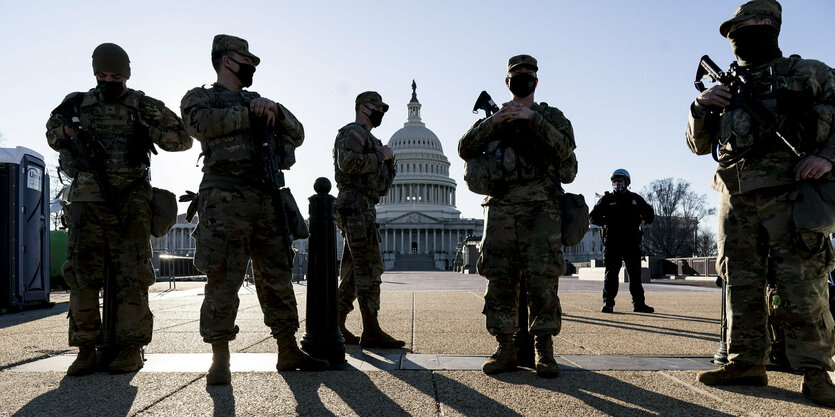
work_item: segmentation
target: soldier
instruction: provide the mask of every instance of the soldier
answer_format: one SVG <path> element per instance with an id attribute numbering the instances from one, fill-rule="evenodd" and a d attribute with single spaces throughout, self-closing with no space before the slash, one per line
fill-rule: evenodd
<path id="1" fill-rule="evenodd" d="M 281 198 L 271 191 L 275 184 L 265 171 L 265 162 L 276 161 L 281 168 L 288 168 L 293 161 L 288 155 L 304 141 L 303 125 L 284 106 L 243 88 L 251 86 L 253 75 L 260 59 L 248 50 L 248 43 L 243 39 L 228 35 L 215 35 L 212 46 L 211 58 L 218 80 L 209 88 L 199 87 L 191 90 L 182 98 L 181 109 L 187 131 L 201 142 L 204 165 L 198 200 L 199 223 L 194 233 L 196 243 L 195 266 L 207 276 L 204 301 L 201 308 L 200 333 L 204 342 L 212 344 L 213 360 L 207 376 L 207 383 L 211 385 L 231 383 L 229 341 L 234 340 L 239 330 L 235 323 L 239 302 L 238 295 L 250 257 L 258 297 L 264 316 L 264 321 L 278 345 L 277 370 L 325 370 L 328 362 L 312 358 L 299 349 L 295 337 L 299 324 L 296 301 L 292 284 L 292 258 L 291 240 Z M 268 140 L 274 154 L 267 156 L 261 144 Z"/>
<path id="2" fill-rule="evenodd" d="M 131 74 L 128 54 L 114 43 L 103 43 L 93 50 L 92 64 L 97 86 L 85 93 L 78 92 L 68 95 L 48 120 L 46 136 L 51 147 L 59 152 L 60 167 L 73 179 L 65 209 L 69 225 L 67 260 L 63 268 L 64 280 L 70 288 L 69 327 L 69 345 L 79 347 L 79 354 L 67 371 L 67 375 L 84 375 L 96 371 L 96 343 L 101 341 L 101 318 L 99 312 L 99 291 L 103 288 L 106 275 L 115 285 L 115 335 L 118 354 L 108 366 L 110 373 L 135 372 L 144 366 L 140 348 L 151 342 L 153 322 L 148 302 L 148 287 L 155 282 L 150 241 L 152 212 L 150 204 L 152 193 L 149 177 L 150 154 L 154 144 L 167 151 L 183 151 L 191 148 L 192 140 L 186 133 L 181 119 L 161 102 L 125 85 Z"/>
<path id="3" fill-rule="evenodd" d="M 401 348 L 405 345 L 404 341 L 394 339 L 380 328 L 378 320 L 380 305 L 380 288 L 383 265 L 379 247 L 380 241 L 377 230 L 375 206 L 388 191 L 394 178 L 394 157 L 391 149 L 369 132 L 380 125 L 384 114 L 389 107 L 377 92 L 367 91 L 358 95 L 355 101 L 355 121 L 341 128 L 336 138 L 333 152 L 335 177 L 339 191 L 335 204 L 337 224 L 345 237 L 340 268 L 340 284 L 338 289 L 340 330 L 347 344 L 359 344 L 366 348 Z M 346 317 L 353 308 L 354 300 L 358 300 L 363 324 L 361 337 L 356 336 L 346 329 Z"/>
<path id="4" fill-rule="evenodd" d="M 614 193 L 607 192 L 598 201 L 590 214 L 590 223 L 603 227 L 605 277 L 604 281 L 603 298 L 604 305 L 600 311 L 612 314 L 619 285 L 618 277 L 622 263 L 625 263 L 627 273 L 629 277 L 629 288 L 632 298 L 633 312 L 653 313 L 654 309 L 646 304 L 641 279 L 641 269 L 640 265 L 642 232 L 639 225 L 653 223 L 654 211 L 641 196 L 628 190 L 631 180 L 629 173 L 624 169 L 616 169 L 611 178 Z"/>
<path id="5" fill-rule="evenodd" d="M 536 352 L 536 374 L 541 377 L 557 378 L 559 371 L 553 353 L 553 337 L 561 330 L 561 311 L 557 290 L 559 277 L 565 269 L 562 252 L 559 198 L 563 192 L 560 182 L 570 182 L 576 173 L 575 144 L 571 124 L 557 108 L 534 102 L 534 91 L 537 84 L 537 61 L 529 55 L 520 55 L 509 58 L 505 82 L 509 87 L 512 99 L 491 117 L 477 121 L 460 140 L 458 148 L 460 157 L 466 161 L 483 155 L 488 142 L 498 146 L 489 157 L 500 159 L 501 179 L 491 182 L 491 190 L 483 202 L 486 219 L 480 257 L 477 264 L 478 272 L 488 280 L 483 312 L 486 316 L 486 327 L 499 343 L 497 351 L 482 366 L 485 375 L 516 370 L 516 355 L 511 335 L 518 329 L 517 310 L 528 306 L 518 306 L 520 278 L 525 277 L 530 310 L 530 333 L 534 335 Z M 565 180 L 563 173 L 567 167 L 571 172 L 569 180 Z"/>
<path id="6" fill-rule="evenodd" d="M 797 228 L 792 216 L 792 204 L 799 183 L 829 176 L 835 156 L 835 131 L 832 127 L 835 110 L 835 79 L 830 68 L 819 61 L 802 59 L 797 56 L 783 57 L 777 43 L 781 22 L 781 5 L 773 0 L 754 0 L 740 6 L 732 18 L 719 26 L 722 36 L 727 37 L 751 88 L 747 108 L 733 103 L 733 95 L 726 86 L 716 85 L 702 92 L 691 105 L 686 138 L 691 151 L 700 155 L 714 153 L 719 163 L 712 187 L 720 191 L 717 270 L 727 284 L 729 326 L 728 363 L 718 369 L 700 373 L 697 380 L 707 385 L 768 385 L 765 363 L 769 346 L 766 327 L 766 301 L 764 296 L 769 257 L 773 260 L 776 285 L 781 295 L 782 320 L 785 324 L 786 354 L 791 367 L 804 371 L 802 393 L 821 405 L 835 406 L 835 388 L 826 371 L 835 370 L 835 325 L 827 309 L 826 274 L 832 267 L 833 249 L 825 234 Z M 770 126 L 777 119 L 781 130 L 806 156 L 798 157 Z"/>

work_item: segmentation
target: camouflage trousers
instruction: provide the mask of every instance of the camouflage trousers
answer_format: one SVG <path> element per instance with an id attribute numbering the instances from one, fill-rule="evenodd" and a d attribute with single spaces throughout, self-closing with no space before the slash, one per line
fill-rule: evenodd
<path id="1" fill-rule="evenodd" d="M 343 205 L 337 200 L 336 212 L 337 224 L 345 237 L 343 247 L 340 268 L 340 284 L 338 290 L 339 311 L 347 313 L 353 310 L 353 302 L 358 299 L 361 311 L 376 315 L 380 308 L 380 293 L 381 277 L 384 267 L 379 247 L 380 241 L 376 227 L 376 213 L 374 208 L 354 211 L 345 210 Z"/>
<path id="2" fill-rule="evenodd" d="M 561 308 L 558 293 L 559 276 L 565 271 L 562 249 L 559 206 L 553 200 L 520 204 L 492 204 L 485 207 L 485 224 L 480 256 L 477 264 L 478 272 L 488 280 L 483 313 L 486 317 L 486 328 L 492 334 L 506 334 L 518 331 L 518 317 L 520 280 L 525 279 L 529 309 L 529 333 L 536 335 L 557 335 L 561 328 Z"/>
<path id="3" fill-rule="evenodd" d="M 103 288 L 108 272 L 116 288 L 116 308 L 115 323 L 116 343 L 121 346 L 131 345 L 144 346 L 152 341 L 153 318 L 148 305 L 148 287 L 155 282 L 154 270 L 151 263 L 150 224 L 151 219 L 150 198 L 150 186 L 139 187 L 113 207 L 102 202 L 72 202 L 68 208 L 68 237 L 67 260 L 63 267 L 64 280 L 70 289 L 69 322 L 69 346 L 76 346 L 101 342 L 102 320 L 99 309 L 99 291 Z"/>
<path id="4" fill-rule="evenodd" d="M 194 263 L 199 270 L 207 275 L 205 294 L 200 316 L 200 333 L 206 343 L 224 342 L 234 340 L 239 329 L 235 322 L 240 302 L 238 292 L 242 285 L 248 264 L 251 258 L 257 296 L 264 316 L 264 321 L 274 337 L 285 334 L 294 334 L 299 327 L 297 305 L 292 283 L 292 265 L 293 255 L 289 236 L 281 230 L 276 215 L 273 197 L 268 193 L 251 188 L 241 187 L 234 190 L 215 188 L 200 189 L 199 198 L 199 222 L 194 233 L 196 244 Z"/>
<path id="5" fill-rule="evenodd" d="M 828 310 L 828 290 L 827 273 L 832 266 L 834 248 L 825 234 L 797 231 L 792 220 L 791 187 L 774 187 L 737 195 L 721 194 L 719 204 L 719 214 L 717 271 L 727 284 L 727 304 L 729 333 L 728 350 L 730 360 L 758 365 L 765 363 L 770 346 L 767 328 L 767 304 L 765 295 L 767 275 L 770 266 L 782 300 L 780 308 L 781 319 L 785 326 L 786 355 L 791 366 L 797 369 L 812 368 L 831 370 L 835 369 L 832 357 L 835 352 L 835 324 Z"/>

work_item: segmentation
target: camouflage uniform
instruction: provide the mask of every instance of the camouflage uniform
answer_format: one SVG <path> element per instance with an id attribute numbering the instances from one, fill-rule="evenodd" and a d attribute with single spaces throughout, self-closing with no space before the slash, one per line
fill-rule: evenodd
<path id="1" fill-rule="evenodd" d="M 182 121 L 161 102 L 145 95 L 140 91 L 130 90 L 115 102 L 107 102 L 95 88 L 85 93 L 73 93 L 65 98 L 65 103 L 71 101 L 83 129 L 95 137 L 106 151 L 107 161 L 94 161 L 103 164 L 109 186 L 114 195 L 104 196 L 94 176 L 76 152 L 63 145 L 66 140 L 63 127 L 71 122 L 63 115 L 56 113 L 48 119 L 46 136 L 51 147 L 60 151 L 60 165 L 73 179 L 69 192 L 67 214 L 69 230 L 67 260 L 63 267 L 64 279 L 70 288 L 69 331 L 69 345 L 74 346 L 88 345 L 100 340 L 101 322 L 98 297 L 108 266 L 115 279 L 117 289 L 116 336 L 118 345 L 146 346 L 151 341 L 153 323 L 148 304 L 147 288 L 155 282 L 150 241 L 151 209 L 151 187 L 148 180 L 149 150 L 148 139 L 166 151 L 182 151 L 191 148 L 192 140 L 186 133 Z"/>
<path id="2" fill-rule="evenodd" d="M 698 155 L 708 154 L 718 145 L 719 166 L 712 187 L 720 192 L 717 271 L 727 284 L 727 303 L 729 323 L 729 361 L 759 366 L 765 363 L 769 347 L 766 325 L 766 300 L 764 295 L 770 258 L 778 290 L 782 299 L 781 310 L 786 326 L 786 353 L 792 368 L 835 369 L 832 357 L 835 352 L 835 326 L 827 308 L 827 273 L 833 265 L 833 247 L 824 234 L 798 230 L 792 219 L 792 202 L 796 196 L 793 168 L 799 160 L 773 133 L 767 131 L 742 108 L 727 109 L 716 116 L 695 103 L 691 106 L 686 143 Z M 755 94 L 770 111 L 786 121 L 783 125 L 790 138 L 799 138 L 801 150 L 835 162 L 835 81 L 829 67 L 819 61 L 781 57 L 751 72 L 752 82 L 759 86 Z M 801 130 L 798 121 L 802 121 L 805 129 Z"/>
<path id="3" fill-rule="evenodd" d="M 195 266 L 208 277 L 200 320 L 200 333 L 206 343 L 233 341 L 238 331 L 235 321 L 239 304 L 238 291 L 242 285 L 248 262 L 251 257 L 256 288 L 266 324 L 274 337 L 295 333 L 299 326 L 296 300 L 291 283 L 293 255 L 289 233 L 285 225 L 280 224 L 274 208 L 278 203 L 263 183 L 261 161 L 256 152 L 255 129 L 264 127 L 252 126 L 248 108 L 249 101 L 261 96 L 251 91 L 233 91 L 214 83 L 211 88 L 198 87 L 189 91 L 183 99 L 181 109 L 187 131 L 201 142 L 204 159 L 203 175 L 199 195 L 199 223 L 193 235 L 196 241 Z M 304 137 L 303 126 L 290 111 L 277 103 L 280 113 L 271 132 L 275 138 L 272 149 L 301 146 Z"/>
<path id="4" fill-rule="evenodd" d="M 379 248 L 380 240 L 377 229 L 375 205 L 379 202 L 380 196 L 385 195 L 393 180 L 393 171 L 391 161 L 384 161 L 382 155 L 376 149 L 384 144 L 359 123 L 351 123 L 341 128 L 336 138 L 333 154 L 334 160 L 335 177 L 339 191 L 335 204 L 337 224 L 345 236 L 340 271 L 340 283 L 338 293 L 340 313 L 346 314 L 353 310 L 353 301 L 358 298 L 361 311 L 376 315 L 380 308 L 380 290 L 381 278 L 384 268 Z"/>
<path id="5" fill-rule="evenodd" d="M 534 335 L 557 335 L 561 327 L 561 308 L 557 293 L 559 276 L 566 270 L 562 252 L 559 198 L 564 192 L 553 174 L 574 158 L 575 144 L 571 124 L 557 108 L 535 103 L 530 107 L 536 114 L 528 121 L 521 120 L 492 127 L 490 118 L 477 121 L 459 142 L 459 154 L 465 161 L 482 152 L 485 144 L 497 140 L 507 143 L 532 144 L 528 147 L 517 146 L 509 152 L 515 152 L 516 157 L 512 164 L 504 164 L 509 173 L 503 190 L 487 197 L 483 202 L 486 220 L 480 255 L 477 266 L 479 274 L 488 280 L 484 310 L 488 332 L 495 335 L 513 333 L 518 329 L 517 322 L 519 284 L 521 277 L 525 277 L 530 308 L 530 333 Z M 509 146 L 503 153 L 508 154 Z"/>

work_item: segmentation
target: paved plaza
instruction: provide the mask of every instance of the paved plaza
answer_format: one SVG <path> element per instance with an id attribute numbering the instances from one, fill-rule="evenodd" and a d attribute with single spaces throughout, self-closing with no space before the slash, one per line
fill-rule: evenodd
<path id="1" fill-rule="evenodd" d="M 600 313 L 602 283 L 561 278 L 560 287 L 564 325 L 554 347 L 562 373 L 556 380 L 539 379 L 530 368 L 490 377 L 480 371 L 481 362 L 495 349 L 495 340 L 484 330 L 483 297 L 486 282 L 479 276 L 440 272 L 394 272 L 383 275 L 381 325 L 394 336 L 407 341 L 405 349 L 362 350 L 357 346 L 347 346 L 348 360 L 342 370 L 319 372 L 275 372 L 276 346 L 264 323 L 253 285 L 240 290 L 241 304 L 237 322 L 241 331 L 231 345 L 232 386 L 206 387 L 205 374 L 211 360 L 211 347 L 199 337 L 198 318 L 203 295 L 203 282 L 177 282 L 177 289 L 169 289 L 169 283 L 157 283 L 151 290 L 151 308 L 155 316 L 154 340 L 146 349 L 146 365 L 139 373 L 120 375 L 100 373 L 84 377 L 65 377 L 64 372 L 76 353 L 67 346 L 67 294 L 53 293 L 54 308 L 0 315 L 0 416 L 139 415 L 185 416 L 192 415 L 426 416 L 657 415 L 753 415 L 832 416 L 835 411 L 814 405 L 799 394 L 801 375 L 770 370 L 768 387 L 707 387 L 695 382 L 696 372 L 713 367 L 710 360 L 718 345 L 720 290 L 711 286 L 672 285 L 658 281 L 645 285 L 648 303 L 656 308 L 656 314 L 632 313 L 627 287 L 623 287 L 613 314 Z M 304 334 L 307 289 L 304 282 L 295 286 L 302 321 L 298 339 Z M 359 333 L 361 322 L 358 312 L 349 315 L 348 328 Z"/>

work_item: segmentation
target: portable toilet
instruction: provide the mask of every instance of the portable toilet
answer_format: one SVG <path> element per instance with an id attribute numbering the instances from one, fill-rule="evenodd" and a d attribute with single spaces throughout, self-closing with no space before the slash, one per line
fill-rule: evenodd
<path id="1" fill-rule="evenodd" d="M 0 313 L 19 310 L 25 307 L 50 304 L 49 265 L 49 180 L 43 156 L 32 150 L 24 147 L 0 148 Z"/>

